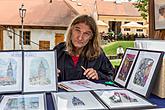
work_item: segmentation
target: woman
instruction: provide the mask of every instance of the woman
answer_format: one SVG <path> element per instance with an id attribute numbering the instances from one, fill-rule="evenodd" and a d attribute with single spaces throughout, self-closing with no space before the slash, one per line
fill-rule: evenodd
<path id="1" fill-rule="evenodd" d="M 80 79 L 84 79 L 86 78 L 92 80 L 110 80 L 112 75 L 114 72 L 113 66 L 111 64 L 108 59 L 105 55 L 101 48 L 99 43 L 99 39 L 100 39 L 97 26 L 95 20 L 91 17 L 87 15 L 82 15 L 75 18 L 70 25 L 67 31 L 66 37 L 66 41 L 65 43 L 61 43 L 54 48 L 55 49 L 57 50 L 57 66 L 59 70 L 59 81 L 63 81 Z"/>

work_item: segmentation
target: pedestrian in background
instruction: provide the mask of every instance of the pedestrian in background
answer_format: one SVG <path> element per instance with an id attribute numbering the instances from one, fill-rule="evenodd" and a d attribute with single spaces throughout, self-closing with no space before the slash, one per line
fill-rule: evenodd
<path id="1" fill-rule="evenodd" d="M 117 49 L 117 58 L 120 59 L 121 59 L 124 53 L 124 50 L 122 46 L 120 44 Z"/>

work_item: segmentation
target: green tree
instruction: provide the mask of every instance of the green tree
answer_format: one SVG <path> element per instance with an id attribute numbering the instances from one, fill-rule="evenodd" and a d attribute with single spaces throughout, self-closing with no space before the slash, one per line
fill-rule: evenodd
<path id="1" fill-rule="evenodd" d="M 148 4 L 149 0 L 137 0 L 137 4 L 136 2 L 135 6 L 137 9 L 138 7 L 138 11 L 142 14 L 140 15 L 144 18 L 143 19 L 147 20 L 148 14 Z"/>

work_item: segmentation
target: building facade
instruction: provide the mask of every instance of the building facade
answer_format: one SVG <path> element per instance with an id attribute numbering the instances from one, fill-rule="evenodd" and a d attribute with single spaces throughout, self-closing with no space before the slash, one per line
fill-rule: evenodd
<path id="1" fill-rule="evenodd" d="M 99 20 L 101 20 L 107 24 L 108 24 L 108 29 L 104 31 L 107 32 L 113 31 L 116 35 L 120 33 L 125 34 L 129 33 L 130 34 L 142 34 L 142 33 L 146 35 L 147 33 L 148 35 L 148 28 L 146 24 L 147 24 L 147 21 L 143 19 L 140 15 L 140 11 L 139 13 L 138 10 L 134 5 L 136 3 L 130 2 L 125 2 L 107 1 L 103 1 L 99 0 L 97 3 L 98 17 Z M 134 27 L 130 26 L 124 27 L 125 23 L 126 24 L 131 22 L 135 22 L 140 25 L 142 26 L 140 27 L 136 26 Z"/>
<path id="2" fill-rule="evenodd" d="M 51 4 L 48 0 L 36 0 L 38 1 L 30 0 L 24 0 L 23 2 L 25 10 L 26 8 L 26 13 L 24 18 L 23 21 L 23 42 L 22 41 L 21 34 L 22 36 L 21 19 L 19 13 L 19 9 L 22 3 L 18 0 L 5 0 L 1 1 L 0 2 L 0 13 L 1 17 L 0 22 L 0 49 L 3 50 L 17 50 L 21 49 L 21 44 L 23 43 L 23 49 L 29 49 L 33 50 L 44 49 L 53 49 L 53 47 L 59 43 L 64 41 L 64 37 L 66 32 L 66 30 L 71 21 L 77 14 L 73 9 L 68 6 L 64 0 L 53 1 Z"/>
<path id="3" fill-rule="evenodd" d="M 24 35 L 23 48 L 26 49 L 30 50 L 47 49 L 53 49 L 55 45 L 56 45 L 61 42 L 64 41 L 64 36 L 66 32 L 66 30 L 57 30 L 41 29 L 24 29 Z M 0 42 L 3 43 L 3 50 L 9 50 L 7 49 L 17 50 L 21 49 L 21 33 L 21 29 L 14 28 L 14 33 L 10 32 L 6 31 L 8 30 L 3 30 L 3 41 Z"/>
<path id="4" fill-rule="evenodd" d="M 56 0 L 51 2 L 51 3 L 47 0 L 24 0 L 24 5 L 26 9 L 26 14 L 24 18 L 24 33 L 23 31 L 24 38 L 23 45 L 24 49 L 30 49 L 34 50 L 41 49 L 51 49 L 59 43 L 64 41 L 67 28 L 74 17 L 81 14 L 87 14 L 93 16 L 97 22 L 100 34 L 102 32 L 107 33 L 113 31 L 117 36 L 119 33 L 126 34 L 126 33 L 133 34 L 137 33 L 140 34 L 148 34 L 148 28 L 145 20 L 141 17 L 139 12 L 134 6 L 132 2 L 119 2 L 107 0 Z M 1 17 L 0 22 L 0 49 L 5 50 L 17 50 L 21 49 L 21 19 L 19 13 L 19 8 L 22 3 L 18 0 L 4 0 L 0 2 L 0 13 Z M 135 28 L 129 27 L 122 27 L 126 24 L 131 22 L 133 21 L 142 25 L 143 26 Z"/>

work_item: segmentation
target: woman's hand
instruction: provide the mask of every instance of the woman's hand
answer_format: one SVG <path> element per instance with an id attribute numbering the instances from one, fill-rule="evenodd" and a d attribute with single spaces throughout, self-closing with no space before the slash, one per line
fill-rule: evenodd
<path id="1" fill-rule="evenodd" d="M 89 68 L 85 70 L 83 74 L 89 79 L 98 80 L 99 78 L 98 77 L 98 73 L 96 72 L 97 71 L 92 68 Z"/>
<path id="2" fill-rule="evenodd" d="M 57 77 L 59 77 L 61 71 L 57 68 Z"/>

